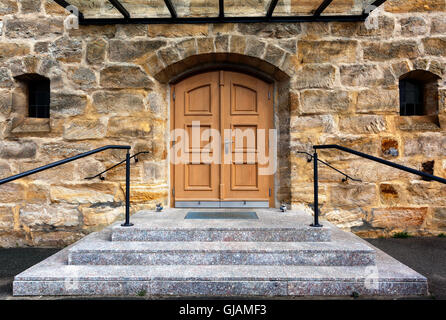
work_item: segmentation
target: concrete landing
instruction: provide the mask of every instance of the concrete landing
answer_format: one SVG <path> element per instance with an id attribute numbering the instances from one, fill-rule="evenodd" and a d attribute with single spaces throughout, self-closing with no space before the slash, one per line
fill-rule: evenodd
<path id="1" fill-rule="evenodd" d="M 344 232 L 324 221 L 324 228 L 331 237 L 331 242 L 303 241 L 289 241 L 256 243 L 252 241 L 195 241 L 195 243 L 184 241 L 143 242 L 111 241 L 113 234 L 121 232 L 118 223 L 98 233 L 94 233 L 16 276 L 13 285 L 13 293 L 18 296 L 29 295 L 135 295 L 144 290 L 146 295 L 195 296 L 307 296 L 312 295 L 323 296 L 330 295 L 334 296 L 351 295 L 353 291 L 363 295 L 407 296 L 427 294 L 427 282 L 426 278 L 352 234 Z M 347 248 L 353 252 L 374 253 L 375 260 L 367 265 L 320 265 L 316 257 L 311 265 L 302 265 L 300 261 L 289 260 L 292 264 L 267 265 L 268 258 L 263 258 L 266 264 L 255 264 L 252 258 L 243 261 L 251 264 L 211 264 L 204 253 L 200 259 L 203 264 L 192 264 L 197 257 L 188 259 L 186 252 L 219 252 L 219 259 L 228 259 L 233 262 L 240 257 L 224 258 L 229 253 L 248 253 L 261 254 L 279 251 L 286 256 L 290 253 L 314 251 L 315 257 L 323 256 L 322 252 L 332 253 Z M 275 217 L 280 223 L 278 230 L 287 229 L 306 230 L 304 224 L 311 222 L 311 216 L 301 212 L 290 212 L 283 214 L 275 210 L 266 210 L 264 215 L 272 224 Z M 140 230 L 155 229 L 154 220 L 166 219 L 155 212 L 140 212 L 134 215 L 135 229 Z M 240 226 L 208 226 L 209 220 L 198 228 L 195 220 L 193 225 L 186 226 L 183 221 L 170 220 L 170 225 L 160 224 L 162 230 L 175 230 L 175 224 L 184 225 L 178 229 L 191 228 L 212 231 L 208 228 L 233 228 L 253 230 L 253 226 L 248 226 L 243 220 Z M 149 264 L 157 255 L 166 252 L 178 253 L 182 264 Z M 123 263 L 127 255 L 122 255 L 117 258 L 113 254 L 124 252 L 130 254 L 132 264 L 127 265 Z M 106 264 L 98 263 L 103 258 L 123 264 Z M 151 254 L 151 258 L 137 258 L 137 254 Z M 184 215 L 186 211 L 172 210 L 173 214 Z M 262 232 L 260 228 L 256 228 L 256 232 Z"/>

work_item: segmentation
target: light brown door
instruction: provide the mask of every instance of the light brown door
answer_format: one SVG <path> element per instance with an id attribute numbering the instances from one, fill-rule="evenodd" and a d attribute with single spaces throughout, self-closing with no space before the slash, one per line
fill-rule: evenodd
<path id="1" fill-rule="evenodd" d="M 261 169 L 270 165 L 259 163 L 259 140 L 264 141 L 265 148 L 264 155 L 273 157 L 269 153 L 269 131 L 273 126 L 273 114 L 272 85 L 256 78 L 242 73 L 226 71 L 214 71 L 193 76 L 178 83 L 172 87 L 172 129 L 184 129 L 188 136 L 189 142 L 184 146 L 186 163 L 172 164 L 172 207 L 177 202 L 186 201 L 193 202 L 204 201 L 209 202 L 266 201 L 273 208 L 273 174 L 260 174 Z M 221 140 L 206 137 L 193 145 L 191 138 L 193 129 L 197 133 L 212 129 L 220 133 Z M 206 159 L 198 157 L 201 151 L 207 151 Z M 174 143 L 179 144 L 182 137 L 178 137 Z M 179 156 L 173 152 L 172 158 Z"/>

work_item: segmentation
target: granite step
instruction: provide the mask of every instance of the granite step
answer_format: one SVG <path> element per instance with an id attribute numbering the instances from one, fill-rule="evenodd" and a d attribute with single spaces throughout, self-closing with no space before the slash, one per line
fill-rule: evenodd
<path id="1" fill-rule="evenodd" d="M 350 295 L 354 292 L 364 295 L 410 296 L 427 294 L 427 284 L 426 279 L 402 265 L 390 270 L 378 267 L 374 274 L 370 266 L 331 267 L 315 266 L 199 266 L 188 265 L 138 266 L 83 266 L 61 265 L 54 264 L 28 270 L 14 278 L 13 295 L 18 296 L 98 295 L 107 296 L 135 296 L 143 290 L 147 296 L 224 296 L 228 297 L 241 296 L 341 296 Z"/>
<path id="2" fill-rule="evenodd" d="M 123 242 L 99 240 L 82 243 L 71 248 L 68 255 L 68 263 L 72 265 L 213 265 L 296 265 L 329 266 L 344 266 L 375 265 L 375 250 L 361 243 L 339 242 L 198 242 Z"/>
<path id="3" fill-rule="evenodd" d="M 316 228 L 310 227 L 312 220 L 311 216 L 292 212 L 271 214 L 271 210 L 256 210 L 259 220 L 219 220 L 205 219 L 189 220 L 184 218 L 189 210 L 173 210 L 157 214 L 146 212 L 140 215 L 132 216 L 133 227 L 123 227 L 115 224 L 112 229 L 112 241 L 153 241 L 157 242 L 168 241 L 198 241 L 202 242 L 223 241 L 234 242 L 239 241 L 250 242 L 329 242 L 331 238 L 330 228 L 326 227 Z"/>

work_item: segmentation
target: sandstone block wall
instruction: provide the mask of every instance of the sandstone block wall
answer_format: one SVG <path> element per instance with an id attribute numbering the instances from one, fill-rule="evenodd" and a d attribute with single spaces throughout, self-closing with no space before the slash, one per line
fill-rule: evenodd
<path id="1" fill-rule="evenodd" d="M 310 151 L 313 144 L 336 143 L 420 169 L 431 165 L 435 175 L 446 176 L 446 37 L 446 3 L 442 0 L 389 0 L 381 10 L 378 30 L 368 30 L 360 23 L 235 24 L 185 25 L 136 25 L 82 26 L 77 30 L 64 28 L 65 12 L 51 0 L 0 0 L 0 176 L 4 177 L 107 144 L 131 144 L 133 152 L 148 151 L 132 168 L 132 210 L 154 207 L 157 202 L 167 203 L 169 188 L 168 172 L 169 80 L 182 72 L 205 63 L 230 62 L 253 66 L 276 79 L 276 126 L 280 132 L 278 184 L 278 201 L 284 201 L 294 208 L 310 209 L 312 202 L 312 167 L 297 151 Z M 125 183 L 124 167 L 108 173 L 105 181 L 84 179 L 124 158 L 124 151 L 111 151 L 0 186 L 0 246 L 63 246 L 122 217 Z M 366 236 L 388 235 L 403 230 L 416 234 L 426 235 L 446 232 L 446 186 L 421 180 L 414 176 L 342 153 L 323 151 L 320 157 L 353 176 L 362 179 L 363 183 L 341 182 L 342 176 L 324 167 L 320 168 L 320 196 L 323 216 L 348 230 Z M 426 70 L 438 76 L 438 114 L 430 117 L 399 117 L 398 78 L 411 70 Z M 51 79 L 51 116 L 50 120 L 27 118 L 27 103 L 23 83 L 13 78 L 26 73 L 36 73 Z M 297 4 L 293 1 L 285 1 L 284 13 Z M 193 15 L 189 1 L 184 1 L 186 13 Z M 338 1 L 345 8 L 356 1 Z"/>

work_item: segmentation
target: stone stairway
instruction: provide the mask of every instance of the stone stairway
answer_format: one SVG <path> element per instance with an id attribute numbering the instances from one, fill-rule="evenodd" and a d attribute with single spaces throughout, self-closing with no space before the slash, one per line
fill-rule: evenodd
<path id="1" fill-rule="evenodd" d="M 427 282 L 425 278 L 354 235 L 340 230 L 326 221 L 323 228 L 310 228 L 311 216 L 303 212 L 293 212 L 281 213 L 273 209 L 256 210 L 259 220 L 184 220 L 187 209 L 169 209 L 162 213 L 142 211 L 132 216 L 134 227 L 126 228 L 116 224 L 100 232 L 94 233 L 15 277 L 13 289 L 15 295 L 136 295 L 141 292 L 151 295 L 188 296 L 296 296 L 319 295 L 350 295 L 354 292 L 364 295 L 390 295 L 397 296 L 422 295 L 427 293 Z"/>

